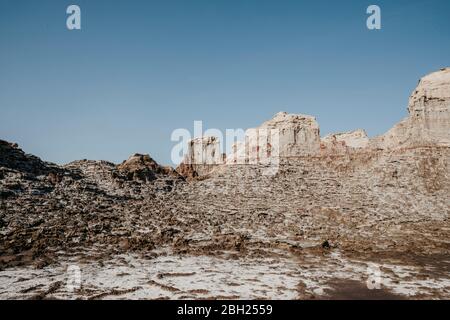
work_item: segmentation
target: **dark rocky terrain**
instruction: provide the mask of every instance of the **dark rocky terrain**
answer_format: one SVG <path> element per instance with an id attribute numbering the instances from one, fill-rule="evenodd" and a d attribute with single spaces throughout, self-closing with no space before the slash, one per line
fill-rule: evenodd
<path id="1" fill-rule="evenodd" d="M 114 247 L 111 252 L 126 250 L 154 248 L 154 238 L 139 234 L 133 220 L 139 213 L 139 204 L 144 202 L 153 207 L 158 216 L 163 213 L 161 194 L 169 193 L 179 184 L 185 180 L 173 170 L 161 167 L 148 156 L 136 155 L 118 166 L 105 161 L 76 161 L 63 166 L 59 166 L 41 161 L 36 157 L 26 154 L 14 144 L 1 141 L 0 171 L 1 213 L 1 236 L 0 247 L 2 267 L 31 262 L 42 266 L 52 262 L 57 251 L 64 250 L 70 251 L 87 248 L 95 244 Z"/>

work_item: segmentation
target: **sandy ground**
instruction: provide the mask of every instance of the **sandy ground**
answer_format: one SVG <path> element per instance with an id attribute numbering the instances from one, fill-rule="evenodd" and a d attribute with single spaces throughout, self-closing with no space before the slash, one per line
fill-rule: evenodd
<path id="1" fill-rule="evenodd" d="M 409 299 L 450 299 L 450 293 L 450 257 L 446 260 L 439 259 L 439 265 L 433 265 L 432 260 L 410 265 L 391 259 L 383 258 L 383 263 L 346 258 L 338 250 L 322 254 L 304 254 L 300 256 L 281 252 L 271 252 L 267 258 L 236 257 L 232 252 L 226 252 L 219 257 L 180 255 L 158 252 L 155 258 L 132 255 L 118 255 L 106 261 L 94 261 L 77 256 L 61 258 L 58 263 L 41 269 L 30 267 L 10 268 L 0 272 L 0 299 L 258 299 Z"/>

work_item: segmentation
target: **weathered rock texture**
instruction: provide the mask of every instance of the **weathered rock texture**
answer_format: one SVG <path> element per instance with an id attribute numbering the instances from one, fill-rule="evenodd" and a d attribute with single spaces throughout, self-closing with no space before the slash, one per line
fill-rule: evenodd
<path id="1" fill-rule="evenodd" d="M 365 131 L 360 129 L 354 131 L 342 133 L 331 134 L 324 137 L 321 141 L 321 148 L 329 152 L 337 151 L 338 152 L 346 152 L 349 148 L 354 149 L 366 148 L 369 143 L 369 139 Z"/>
<path id="2" fill-rule="evenodd" d="M 304 156 L 318 153 L 320 146 L 320 136 L 319 127 L 315 117 L 304 115 L 298 115 L 288 114 L 285 112 L 280 112 L 272 119 L 262 124 L 262 125 L 259 129 L 277 130 L 279 135 L 279 140 L 278 145 L 274 144 L 272 149 L 278 149 L 278 155 L 281 157 Z"/>
<path id="3" fill-rule="evenodd" d="M 194 139 L 188 142 L 188 151 L 179 167 L 178 165 L 177 171 L 183 176 L 187 178 L 193 178 L 206 175 L 212 171 L 217 165 L 224 163 L 225 156 L 222 154 L 220 142 L 217 137 L 207 136 L 202 136 L 204 137 Z"/>
<path id="4" fill-rule="evenodd" d="M 273 158 L 303 156 L 314 154 L 318 152 L 320 148 L 320 138 L 319 127 L 314 117 L 305 115 L 299 115 L 289 114 L 285 112 L 279 112 L 270 120 L 265 122 L 260 126 L 256 128 L 246 130 L 244 140 L 235 144 L 231 154 L 227 156 L 227 164 L 266 164 L 271 162 Z"/>
<path id="5" fill-rule="evenodd" d="M 126 175 L 129 180 L 137 180 L 147 182 L 157 180 L 159 177 L 168 175 L 174 178 L 180 178 L 179 174 L 171 167 L 163 167 L 157 164 L 149 155 L 135 154 L 121 164 L 117 166 L 118 171 Z"/>
<path id="6" fill-rule="evenodd" d="M 450 146 L 450 68 L 445 68 L 424 77 L 420 80 L 419 84 L 410 97 L 408 108 L 409 116 L 395 126 L 385 134 L 372 140 L 370 144 L 374 148 L 388 149 L 432 144 L 444 146 Z"/>
<path id="7" fill-rule="evenodd" d="M 414 147 L 434 145 L 439 146 L 450 146 L 450 68 L 445 68 L 422 78 L 410 98 L 408 108 L 409 116 L 383 135 L 370 139 L 364 130 L 360 129 L 348 132 L 331 134 L 321 139 L 319 126 L 314 116 L 290 114 L 280 112 L 272 119 L 253 129 L 248 129 L 245 133 L 245 139 L 236 143 L 233 147 L 231 154 L 227 155 L 225 163 L 216 155 L 220 154 L 221 147 L 217 138 L 209 137 L 192 141 L 188 156 L 180 167 L 181 172 L 186 176 L 200 177 L 209 174 L 220 165 L 260 164 L 265 165 L 279 162 L 279 158 L 300 157 L 333 154 L 341 154 L 351 152 L 372 152 L 376 149 L 388 150 L 397 148 Z M 200 166 L 186 165 L 191 163 L 201 164 Z M 206 162 L 217 166 L 205 166 Z"/>
<path id="8" fill-rule="evenodd" d="M 371 255 L 396 257 L 432 255 L 446 257 L 450 254 L 450 223 L 449 219 L 450 169 L 449 123 L 450 71 L 445 69 L 422 79 L 410 99 L 409 117 L 382 136 L 369 141 L 363 131 L 331 135 L 321 140 L 317 123 L 313 117 L 280 113 L 262 126 L 279 132 L 279 161 L 272 174 L 263 174 L 266 165 L 257 162 L 220 164 L 216 170 L 201 171 L 205 162 L 195 163 L 200 155 L 217 159 L 217 140 L 208 137 L 200 147 L 195 140 L 182 173 L 191 176 L 200 174 L 204 178 L 186 181 L 170 170 L 163 169 L 148 156 L 136 155 L 119 165 L 103 161 L 76 161 L 64 166 L 57 166 L 25 154 L 15 145 L 0 141 L 0 268 L 32 262 L 39 267 L 54 262 L 61 253 L 78 253 L 90 250 L 100 257 L 131 251 L 148 255 L 152 249 L 169 248 L 180 254 L 217 254 L 230 251 L 242 257 L 261 257 L 293 254 L 299 256 L 306 253 L 322 255 L 334 250 L 356 257 Z M 261 147 L 268 151 L 275 146 L 272 137 L 265 136 Z"/>

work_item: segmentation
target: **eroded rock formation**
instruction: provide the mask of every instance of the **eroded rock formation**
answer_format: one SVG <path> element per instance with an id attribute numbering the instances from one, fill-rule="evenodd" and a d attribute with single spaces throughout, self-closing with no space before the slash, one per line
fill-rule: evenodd
<path id="1" fill-rule="evenodd" d="M 275 142 L 272 146 L 272 149 L 278 149 L 278 156 L 283 157 L 291 157 L 312 155 L 318 153 L 320 148 L 320 135 L 319 126 L 315 118 L 316 117 L 299 114 L 289 114 L 285 112 L 281 112 L 276 114 L 274 118 L 262 124 L 258 129 L 265 129 L 278 131 L 279 137 L 278 146 Z"/>
<path id="2" fill-rule="evenodd" d="M 222 154 L 220 142 L 217 137 L 207 136 L 193 139 L 188 142 L 188 151 L 183 160 L 176 170 L 183 176 L 187 178 L 194 178 L 206 175 L 212 171 L 216 166 L 224 163 L 225 156 Z"/>
<path id="3" fill-rule="evenodd" d="M 127 160 L 123 162 L 117 166 L 118 171 L 126 175 L 130 180 L 147 181 L 151 181 L 156 180 L 158 176 L 165 175 L 169 175 L 175 178 L 179 178 L 179 175 L 173 168 L 169 167 L 165 167 L 161 166 L 148 155 L 134 154 Z"/>
<path id="4" fill-rule="evenodd" d="M 387 150 L 399 148 L 423 146 L 450 146 L 450 68 L 445 68 L 422 78 L 410 97 L 408 108 L 409 116 L 396 125 L 386 133 L 370 140 L 364 130 L 360 129 L 348 132 L 330 134 L 321 139 L 319 125 L 313 116 L 280 112 L 257 128 L 246 130 L 244 141 L 238 141 L 233 147 L 225 162 L 219 156 L 221 148 L 218 138 L 212 137 L 205 137 L 201 139 L 193 140 L 186 159 L 179 168 L 185 176 L 200 177 L 210 173 L 217 167 L 225 165 L 256 164 L 270 164 L 277 158 L 302 157 L 332 154 L 341 154 L 359 152 L 371 152 L 377 149 Z"/>
<path id="5" fill-rule="evenodd" d="M 369 143 L 369 139 L 366 132 L 362 128 L 354 131 L 342 133 L 330 134 L 324 137 L 321 141 L 321 148 L 327 152 L 346 152 L 350 149 L 357 149 L 366 148 Z"/>
<path id="6" fill-rule="evenodd" d="M 450 157 L 448 113 L 450 98 L 450 69 L 444 69 L 422 79 L 410 100 L 409 117 L 384 135 L 369 141 L 363 130 L 320 138 L 318 125 L 313 117 L 280 113 L 259 128 L 278 131 L 278 154 L 272 149 L 277 145 L 272 134 L 263 135 L 261 149 L 280 160 L 271 175 L 265 175 L 259 162 L 236 163 L 228 160 L 223 164 L 215 138 L 194 140 L 185 167 L 187 175 L 199 175 L 204 178 L 186 182 L 170 170 L 161 167 L 147 155 L 134 155 L 120 165 L 104 161 L 75 161 L 64 166 L 53 165 L 26 154 L 15 145 L 0 141 L 0 269 L 32 262 L 38 268 L 57 262 L 60 254 L 76 255 L 86 253 L 102 259 L 106 256 L 133 251 L 150 258 L 168 249 L 178 254 L 210 255 L 231 254 L 238 257 L 294 256 L 298 258 L 310 254 L 319 259 L 332 250 L 360 259 L 371 255 L 399 257 L 425 255 L 448 257 L 450 233 L 448 196 L 450 192 Z M 218 161 L 217 170 L 202 171 L 208 157 Z M 247 141 L 251 142 L 256 137 L 249 131 Z M 235 152 L 242 150 L 236 145 Z"/>

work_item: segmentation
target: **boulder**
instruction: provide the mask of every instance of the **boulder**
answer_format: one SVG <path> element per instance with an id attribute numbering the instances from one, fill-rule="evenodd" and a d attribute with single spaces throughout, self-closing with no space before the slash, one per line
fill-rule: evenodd
<path id="1" fill-rule="evenodd" d="M 317 154 L 320 149 L 320 132 L 318 124 L 315 117 L 301 114 L 289 114 L 285 112 L 279 112 L 274 117 L 274 118 L 262 124 L 258 129 L 268 129 L 273 130 L 272 137 L 278 130 L 279 139 L 272 144 L 272 150 L 276 150 L 280 157 L 293 157 Z"/>

